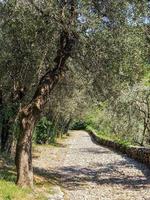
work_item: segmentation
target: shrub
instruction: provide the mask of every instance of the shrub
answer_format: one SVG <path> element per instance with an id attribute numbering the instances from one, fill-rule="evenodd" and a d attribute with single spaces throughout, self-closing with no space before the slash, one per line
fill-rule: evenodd
<path id="1" fill-rule="evenodd" d="M 71 129 L 76 130 L 85 130 L 87 125 L 88 124 L 84 121 L 80 120 L 81 121 L 77 121 L 72 125 Z"/>
<path id="2" fill-rule="evenodd" d="M 36 126 L 36 127 L 34 131 L 34 139 L 35 143 L 40 144 L 53 143 L 55 140 L 55 129 L 51 121 L 49 121 L 46 117 L 42 117 L 41 119 Z"/>

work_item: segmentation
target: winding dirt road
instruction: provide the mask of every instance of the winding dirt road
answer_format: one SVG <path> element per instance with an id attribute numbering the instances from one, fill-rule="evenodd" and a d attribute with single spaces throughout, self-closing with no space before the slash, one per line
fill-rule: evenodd
<path id="1" fill-rule="evenodd" d="M 48 179 L 55 185 L 57 185 L 56 194 L 58 188 L 58 195 L 53 195 L 48 198 L 50 200 L 63 200 L 61 199 L 70 200 L 150 200 L 150 171 L 147 167 L 140 163 L 123 155 L 117 153 L 107 148 L 97 145 L 93 143 L 88 133 L 83 131 L 72 131 L 70 138 L 65 140 L 64 145 L 58 147 L 46 149 L 44 151 L 38 159 L 34 161 L 34 164 L 36 173 L 40 173 Z"/>

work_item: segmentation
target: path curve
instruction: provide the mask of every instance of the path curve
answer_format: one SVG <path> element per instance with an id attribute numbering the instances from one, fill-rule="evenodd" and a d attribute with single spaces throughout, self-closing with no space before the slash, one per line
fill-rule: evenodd
<path id="1" fill-rule="evenodd" d="M 47 163 L 47 168 L 45 172 L 48 178 L 54 181 L 58 185 L 60 186 L 61 191 L 63 191 L 65 200 L 150 200 L 150 170 L 144 165 L 138 162 L 123 155 L 117 153 L 107 148 L 97 145 L 93 143 L 88 133 L 84 131 L 72 131 L 70 138 L 65 141 L 65 146 L 57 149 L 57 158 L 52 160 L 51 159 L 50 154 Z"/>

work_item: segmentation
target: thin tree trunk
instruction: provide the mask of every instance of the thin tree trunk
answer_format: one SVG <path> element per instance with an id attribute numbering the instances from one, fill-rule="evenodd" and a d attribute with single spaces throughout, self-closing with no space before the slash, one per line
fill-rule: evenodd
<path id="1" fill-rule="evenodd" d="M 69 136 L 68 129 L 69 131 L 69 127 L 72 121 L 72 119 L 70 117 L 66 122 L 64 119 L 64 125 L 63 123 L 62 131 L 63 135 L 65 135 Z"/>
<path id="2" fill-rule="evenodd" d="M 70 124 L 71 124 L 72 120 L 72 118 L 70 118 L 67 123 L 65 127 L 65 133 L 68 137 L 69 136 L 69 132 L 68 132 Z"/>
<path id="3" fill-rule="evenodd" d="M 147 127 L 147 123 L 145 118 L 144 120 L 144 127 L 142 135 L 141 146 L 144 146 L 144 141 L 146 133 Z"/>

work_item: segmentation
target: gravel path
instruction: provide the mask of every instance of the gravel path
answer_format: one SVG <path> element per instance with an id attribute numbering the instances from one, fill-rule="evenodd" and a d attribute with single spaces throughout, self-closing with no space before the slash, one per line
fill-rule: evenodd
<path id="1" fill-rule="evenodd" d="M 83 131 L 73 131 L 70 138 L 65 141 L 65 146 L 56 148 L 53 152 L 55 156 L 48 159 L 46 159 L 46 151 L 42 162 L 45 158 L 47 163 L 42 172 L 49 179 L 54 183 L 59 186 L 64 195 L 63 197 L 58 196 L 57 198 L 48 198 L 51 199 L 56 199 L 58 200 L 64 198 L 66 200 L 150 200 L 150 170 L 144 165 L 124 156 L 119 154 L 112 151 L 107 148 L 97 145 L 91 141 L 89 134 Z M 37 161 L 36 165 L 41 166 Z"/>

